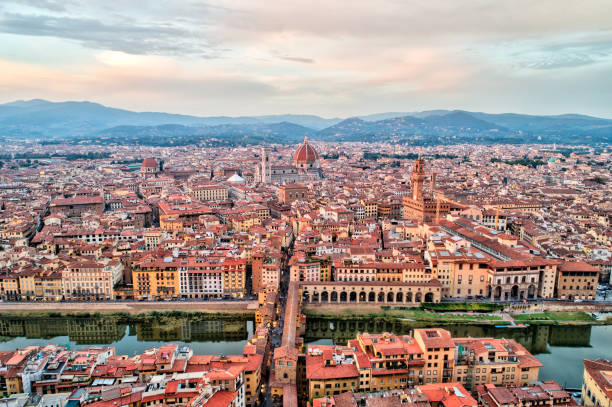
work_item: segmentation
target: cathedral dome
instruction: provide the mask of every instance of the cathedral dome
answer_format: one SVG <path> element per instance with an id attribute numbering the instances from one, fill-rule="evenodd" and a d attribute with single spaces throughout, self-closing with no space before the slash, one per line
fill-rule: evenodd
<path id="1" fill-rule="evenodd" d="M 158 165 L 157 161 L 153 158 L 145 158 L 142 163 L 141 166 L 143 168 L 157 168 L 158 166 Z"/>
<path id="2" fill-rule="evenodd" d="M 308 139 L 306 135 L 303 143 L 296 151 L 293 156 L 293 165 L 299 167 L 312 167 L 316 164 L 318 164 L 319 158 L 318 154 L 314 148 L 308 143 Z"/>

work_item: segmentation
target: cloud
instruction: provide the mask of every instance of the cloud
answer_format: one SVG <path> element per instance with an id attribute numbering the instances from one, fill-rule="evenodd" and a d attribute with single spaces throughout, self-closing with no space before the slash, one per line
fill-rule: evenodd
<path id="1" fill-rule="evenodd" d="M 284 60 L 292 62 L 297 62 L 302 63 L 311 64 L 315 62 L 315 60 L 311 58 L 292 56 L 280 56 L 281 59 Z"/>
<path id="2" fill-rule="evenodd" d="M 532 44 L 528 51 L 516 53 L 521 67 L 533 69 L 550 69 L 573 68 L 589 65 L 612 60 L 612 31 L 605 33 L 597 33 L 583 34 L 576 38 L 556 38 L 551 40 L 543 41 L 537 44 Z"/>
<path id="3" fill-rule="evenodd" d="M 67 11 L 68 7 L 73 5 L 73 2 L 69 0 L 23 0 L 18 2 L 8 0 L 7 3 L 13 3 L 34 8 L 53 11 L 57 12 L 62 11 Z"/>
<path id="4" fill-rule="evenodd" d="M 0 6 L 0 57 L 23 65 L 25 71 L 13 70 L 1 84 L 19 99 L 27 96 L 90 99 L 133 109 L 157 109 L 206 114 L 276 113 L 280 110 L 335 115 L 355 115 L 387 110 L 417 110 L 421 108 L 471 108 L 491 110 L 508 106 L 540 109 L 562 107 L 560 91 L 568 81 L 581 84 L 572 90 L 579 95 L 566 101 L 584 100 L 593 112 L 609 109 L 598 94 L 612 86 L 612 81 L 602 74 L 611 64 L 612 35 L 609 26 L 612 3 L 608 0 L 594 0 L 578 4 L 573 0 L 467 0 L 455 3 L 444 0 L 379 0 L 374 7 L 370 0 L 288 0 L 280 2 L 265 0 L 175 0 L 104 2 L 97 0 L 22 0 L 8 0 Z M 37 80 L 26 68 L 39 69 L 45 80 Z M 603 84 L 592 83 L 592 77 L 598 77 Z M 546 100 L 546 92 L 556 95 Z"/>
<path id="5" fill-rule="evenodd" d="M 139 24 L 134 21 L 109 24 L 95 19 L 85 18 L 58 17 L 46 15 L 30 15 L 7 13 L 0 18 L 0 32 L 31 36 L 44 36 L 60 38 L 76 41 L 88 47 L 120 51 L 132 54 L 149 54 L 172 55 L 195 54 L 201 56 L 212 56 L 218 51 L 207 43 L 203 38 L 192 42 L 188 31 L 181 28 L 167 24 Z"/>

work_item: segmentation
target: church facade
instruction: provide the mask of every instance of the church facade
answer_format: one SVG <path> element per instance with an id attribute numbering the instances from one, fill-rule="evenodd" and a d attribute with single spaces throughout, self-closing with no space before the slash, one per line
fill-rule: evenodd
<path id="1" fill-rule="evenodd" d="M 308 138 L 306 136 L 304 141 L 293 155 L 291 165 L 276 165 L 271 163 L 269 150 L 263 146 L 261 150 L 261 164 L 256 168 L 255 175 L 256 182 L 267 184 L 284 184 L 318 180 L 322 178 L 319 155 L 316 151 L 308 142 Z"/>

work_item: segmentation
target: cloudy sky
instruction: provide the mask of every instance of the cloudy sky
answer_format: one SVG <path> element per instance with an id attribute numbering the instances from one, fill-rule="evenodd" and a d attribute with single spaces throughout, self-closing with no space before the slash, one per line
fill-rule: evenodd
<path id="1" fill-rule="evenodd" d="M 455 108 L 480 111 L 549 114 L 576 112 L 612 118 L 612 1 L 540 0 L 229 0 L 1 0 L 0 5 L 0 102 L 22 99 L 87 100 L 138 111 L 162 111 L 202 115 L 246 115 L 280 113 L 308 113 L 326 116 L 349 116 L 390 111 L 410 111 L 440 108 Z"/>

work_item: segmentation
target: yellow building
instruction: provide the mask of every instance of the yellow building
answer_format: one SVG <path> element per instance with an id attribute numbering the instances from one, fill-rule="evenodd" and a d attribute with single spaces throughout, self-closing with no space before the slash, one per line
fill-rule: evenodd
<path id="1" fill-rule="evenodd" d="M 435 383 L 448 382 L 452 381 L 453 370 L 455 363 L 455 345 L 449 331 L 438 328 L 433 329 L 414 329 L 414 338 L 424 352 L 425 364 L 423 368 L 423 377 L 425 383 Z"/>
<path id="2" fill-rule="evenodd" d="M 62 275 L 60 272 L 51 272 L 40 276 L 40 280 L 42 288 L 42 297 L 44 301 L 59 301 L 63 298 Z"/>
<path id="3" fill-rule="evenodd" d="M 378 206 L 377 202 L 373 201 L 368 201 L 362 200 L 361 203 L 363 205 L 364 209 L 364 214 L 366 218 L 376 218 L 378 215 Z"/>
<path id="4" fill-rule="evenodd" d="M 251 212 L 257 216 L 262 221 L 267 219 L 270 218 L 270 212 L 269 208 L 263 205 L 256 205 L 252 207 L 252 211 Z"/>
<path id="5" fill-rule="evenodd" d="M 160 218 L 160 228 L 165 231 L 173 233 L 182 231 L 184 227 L 183 221 L 179 217 L 172 215 L 161 215 Z M 152 236 L 150 237 L 154 238 L 157 236 Z M 158 241 L 155 243 L 157 244 L 160 242 Z"/>
<path id="6" fill-rule="evenodd" d="M 320 263 L 320 281 L 331 281 L 332 269 L 332 263 L 331 261 L 326 259 L 327 260 L 322 260 Z"/>
<path id="7" fill-rule="evenodd" d="M 20 377 L 15 375 L 15 376 L 6 377 L 6 393 L 9 395 L 21 393 L 23 392 L 23 387 L 22 382 Z"/>
<path id="8" fill-rule="evenodd" d="M 234 231 L 239 232 L 246 232 L 253 226 L 257 225 L 261 225 L 261 220 L 258 216 L 254 215 L 239 215 L 231 218 L 229 223 L 230 228 Z"/>
<path id="9" fill-rule="evenodd" d="M 7 273 L 0 276 L 0 285 L 1 295 L 3 300 L 16 300 L 20 299 L 19 275 L 11 273 Z"/>
<path id="10" fill-rule="evenodd" d="M 0 231 L 0 238 L 5 239 L 29 239 L 35 234 L 36 230 L 36 222 L 31 221 L 27 221 L 23 219 L 15 219 L 5 224 L 4 226 Z"/>
<path id="11" fill-rule="evenodd" d="M 173 258 L 171 261 L 164 261 L 164 259 L 148 258 L 134 264 L 132 271 L 132 278 L 134 289 L 134 297 L 137 299 L 157 299 L 176 298 L 180 295 L 179 276 L 178 268 L 179 264 L 178 260 Z"/>
<path id="12" fill-rule="evenodd" d="M 607 360 L 584 360 L 584 376 L 582 390 L 582 402 L 584 406 L 612 407 L 612 362 Z"/>
<path id="13" fill-rule="evenodd" d="M 492 285 L 493 279 L 493 272 L 489 266 L 491 257 L 479 251 L 469 248 L 452 248 L 448 249 L 444 248 L 433 248 L 426 252 L 426 258 L 431 266 L 433 276 L 439 280 L 442 284 L 442 293 L 443 297 L 466 298 L 480 296 L 485 297 L 490 295 L 488 288 Z"/>
<path id="14" fill-rule="evenodd" d="M 34 300 L 42 297 L 42 288 L 40 282 L 41 281 L 37 278 L 37 274 L 36 270 L 27 270 L 18 274 L 20 291 L 22 301 L 23 300 Z"/>
<path id="15" fill-rule="evenodd" d="M 225 259 L 222 264 L 223 276 L 223 295 L 226 296 L 241 298 L 245 295 L 246 269 L 246 260 L 242 259 L 232 260 L 234 259 Z"/>

